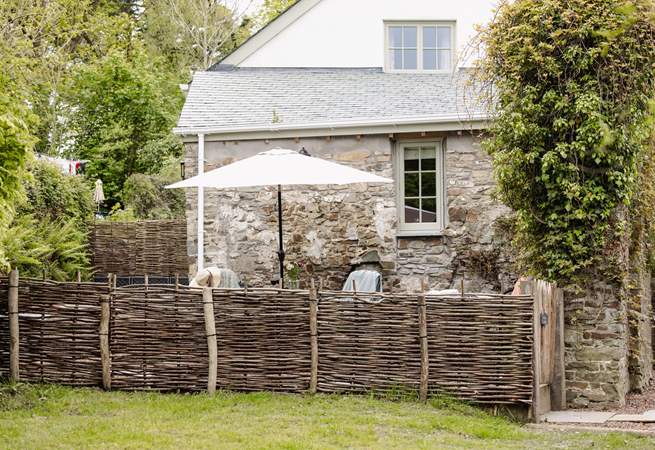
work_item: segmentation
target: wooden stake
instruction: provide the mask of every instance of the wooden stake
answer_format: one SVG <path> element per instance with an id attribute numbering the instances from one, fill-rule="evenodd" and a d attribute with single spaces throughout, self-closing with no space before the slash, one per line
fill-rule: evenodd
<path id="1" fill-rule="evenodd" d="M 318 303 L 318 294 L 315 287 L 314 279 L 312 277 L 309 294 L 310 314 L 310 329 L 311 351 L 311 366 L 310 389 L 310 393 L 314 394 L 317 392 L 318 376 L 318 327 L 317 323 Z"/>
<path id="2" fill-rule="evenodd" d="M 213 294 L 211 288 L 203 288 L 203 307 L 205 323 L 205 328 L 208 348 L 209 366 L 207 389 L 208 394 L 212 395 L 216 392 L 217 376 L 217 344 L 213 300 Z"/>
<path id="3" fill-rule="evenodd" d="M 10 379 L 15 382 L 20 381 L 19 360 L 19 332 L 18 309 L 18 299 L 19 273 L 17 269 L 13 269 L 10 274 L 9 281 L 8 310 L 9 320 L 10 342 Z"/>
<path id="4" fill-rule="evenodd" d="M 427 333 L 427 309 L 426 298 L 427 284 L 424 279 L 422 282 L 422 292 L 419 298 L 419 331 L 420 345 L 421 363 L 420 382 L 419 395 L 420 401 L 427 402 L 428 391 L 429 369 L 429 359 Z"/>
<path id="5" fill-rule="evenodd" d="M 463 277 L 460 281 L 460 287 L 461 297 L 464 298 L 464 281 Z"/>
<path id="6" fill-rule="evenodd" d="M 110 303 L 115 287 L 116 280 L 115 275 L 109 274 L 108 278 L 109 290 L 109 295 L 101 297 L 101 314 L 99 331 L 102 372 L 102 383 L 105 390 L 111 390 L 111 359 L 109 343 L 110 309 Z"/>
<path id="7" fill-rule="evenodd" d="M 543 295 L 541 283 L 533 281 L 530 290 L 533 297 L 534 306 L 533 307 L 533 359 L 532 363 L 533 375 L 533 396 L 531 408 L 532 418 L 537 424 L 542 421 L 542 413 L 544 409 L 543 400 L 541 393 L 541 337 L 542 331 L 540 321 L 540 317 L 543 306 Z"/>
<path id="8" fill-rule="evenodd" d="M 552 319 L 554 323 L 553 373 L 553 378 L 551 386 L 551 406 L 554 411 L 565 410 L 566 406 L 565 352 L 564 329 L 565 329 L 564 318 L 564 298 L 562 290 L 554 286 L 553 293 L 554 297 L 553 302 L 554 316 Z"/>

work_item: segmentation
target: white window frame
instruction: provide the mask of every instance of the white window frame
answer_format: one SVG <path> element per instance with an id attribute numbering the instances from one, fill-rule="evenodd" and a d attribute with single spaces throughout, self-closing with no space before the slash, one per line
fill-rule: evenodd
<path id="1" fill-rule="evenodd" d="M 441 235 L 445 227 L 446 219 L 446 203 L 445 151 L 443 139 L 432 139 L 430 140 L 404 141 L 396 143 L 395 156 L 396 192 L 397 197 L 396 201 L 398 214 L 398 230 L 397 234 L 399 237 L 408 236 L 428 236 Z M 405 206 L 404 177 L 405 173 L 404 162 L 404 151 L 408 148 L 418 147 L 416 146 L 434 146 L 436 150 L 436 160 L 435 164 L 436 174 L 436 184 L 437 190 L 436 195 L 437 215 L 435 223 L 405 223 Z"/>
<path id="2" fill-rule="evenodd" d="M 456 51 L 457 47 L 456 38 L 456 21 L 398 21 L 384 20 L 384 58 L 385 64 L 384 68 L 385 72 L 394 73 L 452 73 L 455 67 L 456 61 Z M 450 64 L 450 68 L 446 69 L 423 69 L 424 50 L 423 41 L 423 27 L 442 27 L 446 26 L 450 27 L 451 33 Z M 417 69 L 393 69 L 393 63 L 391 55 L 390 38 L 390 27 L 396 27 L 398 26 L 415 26 L 417 29 Z"/>

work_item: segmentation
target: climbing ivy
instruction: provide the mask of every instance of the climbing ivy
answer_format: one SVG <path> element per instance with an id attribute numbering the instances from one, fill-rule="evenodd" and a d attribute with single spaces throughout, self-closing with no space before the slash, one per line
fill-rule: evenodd
<path id="1" fill-rule="evenodd" d="M 573 282 L 603 258 L 606 262 L 609 240 L 625 223 L 627 215 L 618 217 L 617 210 L 628 206 L 641 185 L 651 181 L 639 176 L 639 164 L 649 152 L 655 87 L 655 27 L 654 2 L 649 0 L 516 0 L 500 4 L 495 20 L 480 33 L 485 56 L 480 60 L 478 74 L 488 94 L 494 117 L 485 146 L 493 160 L 500 199 L 517 212 L 516 242 L 523 267 L 533 274 L 550 280 Z"/>

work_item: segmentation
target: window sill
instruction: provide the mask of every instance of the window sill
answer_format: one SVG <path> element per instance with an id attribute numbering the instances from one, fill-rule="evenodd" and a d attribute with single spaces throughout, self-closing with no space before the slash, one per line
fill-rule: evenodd
<path id="1" fill-rule="evenodd" d="M 428 230 L 424 231 L 400 231 L 396 233 L 396 238 L 399 239 L 417 238 L 428 237 L 442 237 L 445 235 L 444 230 Z"/>

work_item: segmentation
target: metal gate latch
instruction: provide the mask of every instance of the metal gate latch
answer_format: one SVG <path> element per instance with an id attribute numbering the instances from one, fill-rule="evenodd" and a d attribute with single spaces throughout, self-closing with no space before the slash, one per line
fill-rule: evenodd
<path id="1" fill-rule="evenodd" d="M 548 324 L 549 318 L 548 314 L 544 312 L 540 314 L 540 323 L 542 327 L 544 327 Z"/>

